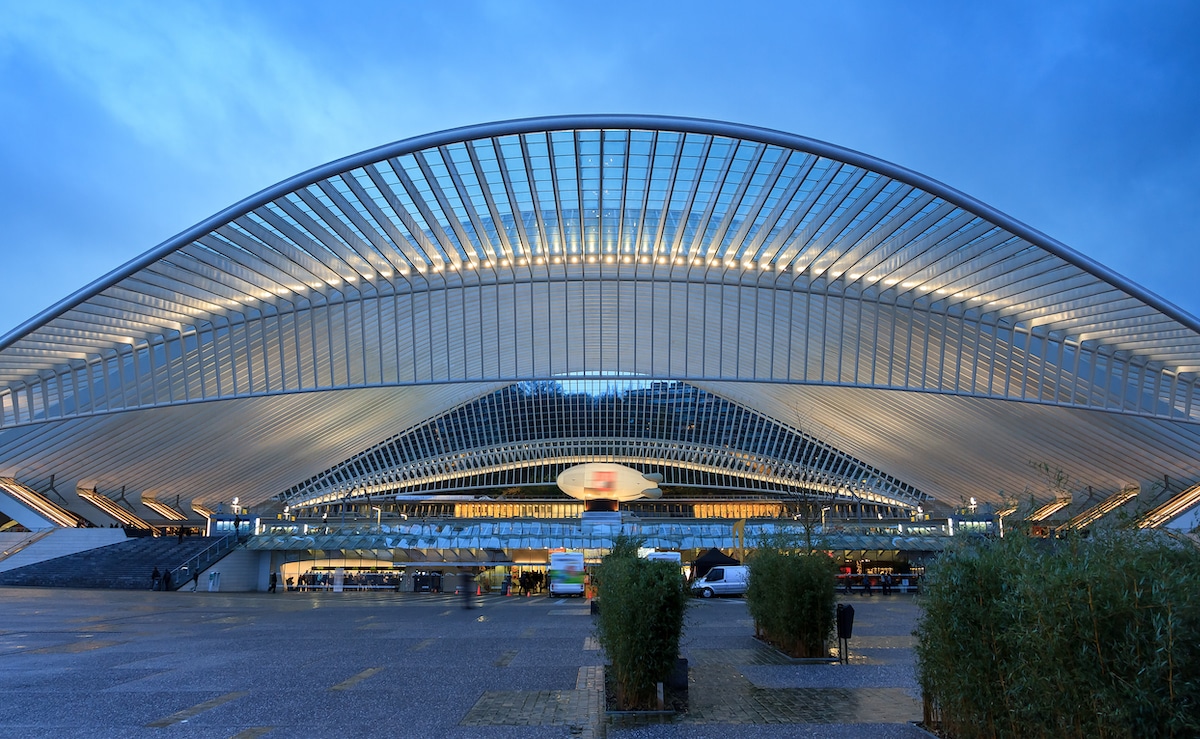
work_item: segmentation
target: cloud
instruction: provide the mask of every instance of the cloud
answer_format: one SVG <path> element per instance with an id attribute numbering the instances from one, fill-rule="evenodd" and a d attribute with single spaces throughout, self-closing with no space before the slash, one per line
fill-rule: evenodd
<path id="1" fill-rule="evenodd" d="M 11 52 L 30 57 L 37 66 L 47 68 L 147 146 L 195 165 L 224 164 L 229 152 L 243 151 L 249 142 L 282 152 L 298 141 L 326 141 L 330 151 L 342 151 L 346 138 L 354 136 L 345 126 L 355 120 L 356 98 L 331 72 L 317 66 L 292 42 L 277 36 L 257 18 L 234 7 L 211 4 L 31 3 L 12 7 L 0 31 L 0 42 Z"/>

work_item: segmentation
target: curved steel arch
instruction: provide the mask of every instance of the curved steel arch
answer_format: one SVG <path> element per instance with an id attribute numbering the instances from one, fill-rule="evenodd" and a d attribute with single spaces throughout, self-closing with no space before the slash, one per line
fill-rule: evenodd
<path id="1" fill-rule="evenodd" d="M 756 140 L 844 162 L 885 175 L 935 195 L 996 224 L 1146 303 L 1194 332 L 1200 333 L 1200 322 L 1185 311 L 1065 245 L 978 200 L 932 178 L 893 163 L 848 148 L 791 133 L 736 123 L 684 117 L 628 114 L 587 114 L 538 117 L 472 125 L 417 136 L 387 144 L 318 166 L 269 187 L 225 209 L 168 240 L 25 321 L 0 338 L 0 352 L 24 336 L 180 248 L 283 195 L 366 164 L 426 149 L 463 141 L 552 130 L 622 128 L 649 130 L 674 130 Z"/>
<path id="2" fill-rule="evenodd" d="M 170 491 L 171 480 L 198 476 L 198 457 L 177 466 L 115 461 L 179 453 L 173 441 L 147 432 L 166 409 L 220 402 L 243 423 L 255 423 L 253 400 L 356 390 L 436 387 L 438 397 L 464 399 L 480 384 L 629 373 L 711 387 L 740 382 L 747 406 L 768 411 L 780 387 L 792 402 L 849 396 L 814 389 L 896 393 L 898 413 L 952 411 L 942 422 L 968 426 L 970 403 L 932 403 L 913 394 L 1046 407 L 1078 438 L 1049 440 L 1047 454 L 1090 456 L 1110 478 L 1143 479 L 1165 470 L 1185 478 L 1200 449 L 1195 373 L 1200 367 L 1200 333 L 1194 318 L 1044 235 L 932 179 L 857 152 L 786 133 L 727 123 L 652 116 L 565 116 L 475 126 L 408 139 L 327 164 L 268 188 L 169 240 L 0 338 L 0 467 L 28 477 L 58 468 L 65 475 Z M 891 451 L 894 438 L 855 428 L 855 455 L 904 478 L 924 466 Z M 206 439 L 214 454 L 244 460 L 243 500 L 262 499 L 295 482 L 257 475 L 247 450 Z M 332 403 L 310 399 L 268 404 L 290 410 L 289 422 L 345 427 L 354 422 Z M 350 456 L 355 450 L 330 442 L 291 456 L 304 477 Z M 90 453 L 97 428 L 119 428 L 122 444 L 107 469 Z M 1153 462 L 1127 458 L 1137 430 L 1150 427 L 1166 446 Z M 1012 486 L 1021 462 L 997 462 L 987 474 Z M 987 494 L 965 471 L 951 487 Z M 388 436 L 386 425 L 364 426 L 354 439 Z M 870 415 L 867 400 L 841 405 L 843 414 Z M 997 428 L 1008 439 L 1024 434 L 1019 418 Z M 954 493 L 922 471 L 917 486 Z M 1102 414 L 1106 428 L 1094 431 L 1079 412 Z"/>

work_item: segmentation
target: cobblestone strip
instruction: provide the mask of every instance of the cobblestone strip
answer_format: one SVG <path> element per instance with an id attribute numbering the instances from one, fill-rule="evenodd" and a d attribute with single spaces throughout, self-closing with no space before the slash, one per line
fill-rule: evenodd
<path id="1" fill-rule="evenodd" d="M 682 720 L 687 723 L 756 724 L 901 723 L 921 720 L 920 704 L 902 688 L 759 688 L 753 685 L 732 664 L 705 664 L 691 669 L 688 714 Z"/>
<path id="2" fill-rule="evenodd" d="M 517 654 L 517 650 L 507 650 L 498 657 L 494 663 L 495 667 L 506 667 L 510 664 L 512 660 Z"/>
<path id="3" fill-rule="evenodd" d="M 464 726 L 568 726 L 571 736 L 586 739 L 604 739 L 603 668 L 599 666 L 584 666 L 578 670 L 576 690 L 514 691 L 486 691 L 459 723 Z"/>
<path id="4" fill-rule="evenodd" d="M 580 666 L 578 674 L 576 689 L 584 698 L 585 708 L 584 714 L 571 726 L 572 736 L 579 736 L 585 739 L 603 739 L 606 735 L 606 718 L 604 708 L 604 666 Z"/>

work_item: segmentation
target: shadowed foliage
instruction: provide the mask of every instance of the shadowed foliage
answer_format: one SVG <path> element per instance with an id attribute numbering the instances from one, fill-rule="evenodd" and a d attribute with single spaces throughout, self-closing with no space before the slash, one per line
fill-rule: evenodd
<path id="1" fill-rule="evenodd" d="M 637 540 L 618 537 L 610 554 L 606 556 L 597 574 L 600 606 L 597 622 L 598 639 L 610 661 L 616 685 L 617 707 L 622 710 L 655 709 L 657 683 L 666 681 L 675 667 L 686 608 L 690 601 L 679 567 L 675 563 L 642 559 L 637 556 Z"/>
<path id="2" fill-rule="evenodd" d="M 800 547 L 787 535 L 767 536 L 749 559 L 749 578 L 746 596 L 750 613 L 754 620 L 757 635 L 792 656 L 807 658 L 828 656 L 827 646 L 835 623 L 836 593 L 836 565 L 826 553 L 812 551 L 810 547 Z"/>
<path id="3" fill-rule="evenodd" d="M 926 699 L 938 708 L 943 732 L 955 737 L 1195 737 L 1200 733 L 1200 553 L 1193 544 L 1146 532 L 1111 531 L 1087 540 L 1076 537 L 1049 543 L 1014 534 L 999 540 L 973 540 L 945 553 L 930 567 L 922 599 L 924 612 L 918 628 L 918 670 Z"/>

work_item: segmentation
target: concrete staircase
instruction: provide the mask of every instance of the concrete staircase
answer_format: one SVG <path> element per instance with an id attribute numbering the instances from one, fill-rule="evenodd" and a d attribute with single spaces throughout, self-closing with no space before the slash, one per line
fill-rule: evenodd
<path id="1" fill-rule="evenodd" d="M 206 537 L 188 537 L 180 541 L 172 537 L 145 537 L 129 539 L 118 543 L 39 562 L 0 573 L 0 585 L 14 586 L 67 587 L 124 589 L 151 589 L 151 572 L 157 567 L 161 572 L 181 566 L 213 545 L 218 540 Z M 179 589 L 185 582 L 172 582 L 172 589 Z"/>

